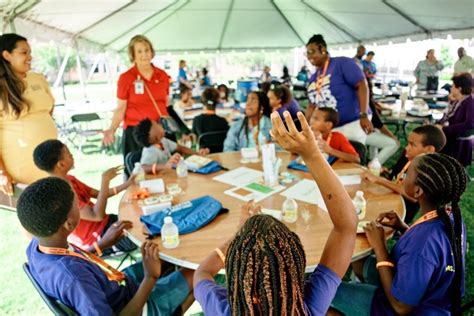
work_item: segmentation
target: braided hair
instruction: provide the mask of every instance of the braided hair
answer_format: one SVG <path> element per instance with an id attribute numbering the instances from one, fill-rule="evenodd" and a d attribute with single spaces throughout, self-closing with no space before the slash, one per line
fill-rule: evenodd
<path id="1" fill-rule="evenodd" d="M 301 242 L 298 236 L 292 232 L 281 222 L 268 215 L 256 215 L 247 220 L 228 248 L 225 265 L 228 285 L 228 299 L 232 315 L 306 315 L 303 301 L 304 295 L 304 276 L 306 261 L 304 250 Z"/>
<path id="2" fill-rule="evenodd" d="M 460 314 L 461 298 L 461 290 L 463 263 L 462 245 L 463 241 L 462 232 L 462 217 L 459 203 L 461 196 L 465 190 L 467 185 L 467 175 L 461 164 L 455 159 L 449 156 L 438 153 L 433 153 L 420 156 L 415 166 L 417 177 L 414 183 L 421 187 L 427 199 L 435 205 L 438 217 L 441 219 L 444 225 L 453 251 L 455 267 L 454 278 L 451 285 L 452 301 L 451 307 L 453 315 Z M 450 203 L 454 221 L 451 221 L 448 211 L 448 204 Z"/>
<path id="3" fill-rule="evenodd" d="M 257 136 L 256 145 L 258 145 L 258 136 L 260 132 L 260 121 L 263 116 L 265 116 L 270 117 L 271 111 L 271 109 L 268 97 L 264 92 L 260 91 L 254 91 L 249 93 L 254 93 L 257 95 L 259 104 L 258 107 L 258 115 Z M 239 136 L 244 130 L 245 132 L 246 140 L 247 142 L 247 146 L 249 143 L 249 139 L 248 135 L 249 129 L 249 120 L 248 116 L 245 116 L 243 120 L 242 125 L 239 131 Z"/>

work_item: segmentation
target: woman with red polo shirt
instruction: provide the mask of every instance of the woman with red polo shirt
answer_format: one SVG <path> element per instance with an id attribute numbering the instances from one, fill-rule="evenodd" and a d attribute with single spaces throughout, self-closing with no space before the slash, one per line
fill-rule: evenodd
<path id="1" fill-rule="evenodd" d="M 154 66 L 151 62 L 155 54 L 152 44 L 144 35 L 136 35 L 130 41 L 128 48 L 129 59 L 134 64 L 130 69 L 120 75 L 117 90 L 118 106 L 114 113 L 109 130 L 104 131 L 104 137 L 103 141 L 105 145 L 111 145 L 114 141 L 114 135 L 116 130 L 122 121 L 124 130 L 123 139 L 123 153 L 124 159 L 129 152 L 140 150 L 141 146 L 136 142 L 133 136 L 134 127 L 143 119 L 148 118 L 158 121 L 161 115 L 168 115 L 167 108 L 169 89 L 169 78 L 166 72 Z"/>

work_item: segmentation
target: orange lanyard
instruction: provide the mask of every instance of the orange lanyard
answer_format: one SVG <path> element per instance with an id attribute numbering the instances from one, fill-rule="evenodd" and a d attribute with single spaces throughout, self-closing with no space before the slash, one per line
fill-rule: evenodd
<path id="1" fill-rule="evenodd" d="M 435 210 L 433 210 L 426 213 L 411 225 L 408 229 L 409 230 L 416 226 L 417 225 L 427 221 L 438 217 L 437 211 Z M 449 208 L 447 212 L 448 214 L 448 216 L 451 212 L 451 210 Z"/>
<path id="2" fill-rule="evenodd" d="M 164 151 L 164 147 L 162 143 L 160 142 L 159 144 L 156 144 L 154 145 Z"/>
<path id="3" fill-rule="evenodd" d="M 316 86 L 317 94 L 320 94 L 320 92 L 323 82 L 323 80 L 326 74 L 329 63 L 330 57 L 329 59 L 329 55 L 325 63 L 323 70 L 323 72 L 317 76 Z"/>
<path id="4" fill-rule="evenodd" d="M 91 253 L 81 249 L 74 245 L 70 244 L 74 249 L 82 253 L 79 253 L 63 248 L 48 247 L 39 245 L 40 251 L 46 254 L 59 255 L 68 256 L 72 256 L 77 257 L 90 262 L 97 264 L 102 270 L 106 275 L 109 281 L 114 281 L 121 285 L 125 285 L 126 278 L 124 273 L 110 266 L 106 262 L 95 255 Z"/>
<path id="5" fill-rule="evenodd" d="M 403 181 L 402 177 L 404 176 L 407 170 L 411 163 L 411 161 L 408 161 L 402 169 L 400 173 L 397 175 L 396 182 L 398 184 L 402 183 Z"/>

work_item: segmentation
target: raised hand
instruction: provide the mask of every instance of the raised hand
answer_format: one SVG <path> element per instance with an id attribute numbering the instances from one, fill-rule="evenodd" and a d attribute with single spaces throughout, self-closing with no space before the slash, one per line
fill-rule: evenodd
<path id="1" fill-rule="evenodd" d="M 275 141 L 283 148 L 288 151 L 301 155 L 303 159 L 308 158 L 313 154 L 319 151 L 318 146 L 313 133 L 303 113 L 299 112 L 297 113 L 302 129 L 301 133 L 298 131 L 293 121 L 289 112 L 285 110 L 284 115 L 288 130 L 284 125 L 278 112 L 274 112 L 271 116 L 272 122 L 272 129 L 270 133 Z"/>

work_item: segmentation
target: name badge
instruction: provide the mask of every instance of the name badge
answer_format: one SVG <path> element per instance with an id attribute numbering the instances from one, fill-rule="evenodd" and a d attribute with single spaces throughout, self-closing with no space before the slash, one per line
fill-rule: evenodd
<path id="1" fill-rule="evenodd" d="M 135 94 L 144 94 L 144 82 L 141 80 L 135 80 L 134 82 Z"/>

